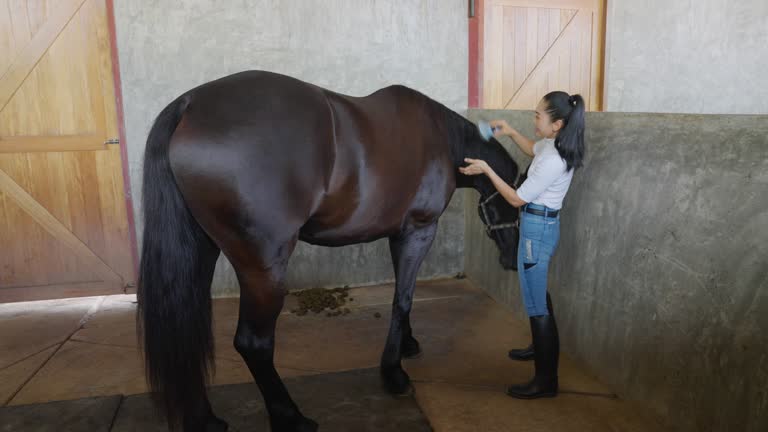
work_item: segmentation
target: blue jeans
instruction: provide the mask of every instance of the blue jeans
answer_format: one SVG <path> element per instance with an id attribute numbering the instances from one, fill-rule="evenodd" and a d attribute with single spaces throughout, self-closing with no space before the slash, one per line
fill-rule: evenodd
<path id="1" fill-rule="evenodd" d="M 548 266 L 559 242 L 560 230 L 560 214 L 553 218 L 526 213 L 523 206 L 521 213 L 520 237 L 518 248 L 518 271 L 522 296 L 527 313 L 529 317 L 544 315 L 548 315 L 546 299 Z M 554 211 L 546 206 L 534 204 L 525 205 L 533 209 Z"/>

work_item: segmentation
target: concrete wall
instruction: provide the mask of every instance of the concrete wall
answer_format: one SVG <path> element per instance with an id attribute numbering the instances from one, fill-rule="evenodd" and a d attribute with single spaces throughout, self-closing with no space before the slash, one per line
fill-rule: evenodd
<path id="1" fill-rule="evenodd" d="M 585 169 L 576 174 L 562 213 L 561 242 L 550 269 L 550 284 L 564 351 L 583 363 L 624 398 L 639 401 L 665 420 L 671 431 L 768 431 L 768 217 L 768 116 L 726 116 L 589 113 L 587 119 L 588 156 Z M 477 193 L 470 191 L 466 200 L 466 274 L 520 316 L 524 317 L 516 273 L 503 271 L 497 263 L 498 251 L 483 232 L 476 213 Z M 471 111 L 470 118 L 505 118 L 527 135 L 532 137 L 532 113 L 516 111 Z M 527 167 L 528 161 L 514 146 L 513 157 Z"/>
<path id="2" fill-rule="evenodd" d="M 239 1 L 189 0 L 169 2 L 133 0 L 115 2 L 115 11 L 130 169 L 130 179 L 137 218 L 137 232 L 141 235 L 140 193 L 143 151 L 148 130 L 155 115 L 176 96 L 192 87 L 227 74 L 249 69 L 265 69 L 290 75 L 339 92 L 362 96 L 394 83 L 412 86 L 461 113 L 467 108 L 467 16 L 465 0 L 432 0 L 415 2 L 327 0 L 267 0 Z M 300 244 L 293 257 L 287 282 L 290 287 L 303 287 L 371 283 L 393 279 L 393 273 L 386 241 L 333 250 Z M 422 278 L 452 274 L 461 270 L 463 255 L 463 225 L 462 194 L 458 194 L 442 219 L 438 236 L 420 274 Z M 237 293 L 237 284 L 228 262 L 221 259 L 214 279 L 214 294 L 221 295 Z"/>
<path id="3" fill-rule="evenodd" d="M 768 114 L 768 4 L 767 0 L 687 0 L 655 0 L 633 1 L 608 0 L 607 32 L 606 111 L 639 112 L 757 114 Z"/>

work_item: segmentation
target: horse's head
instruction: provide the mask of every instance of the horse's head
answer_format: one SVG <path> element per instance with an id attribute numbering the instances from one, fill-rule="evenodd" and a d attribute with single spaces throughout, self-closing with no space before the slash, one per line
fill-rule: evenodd
<path id="1" fill-rule="evenodd" d="M 500 252 L 499 262 L 505 270 L 517 270 L 517 255 L 519 232 L 518 227 L 519 211 L 505 200 L 497 191 L 489 179 L 484 174 L 462 179 L 467 187 L 472 187 L 480 193 L 480 200 L 478 204 L 478 211 L 480 219 L 485 226 L 486 233 L 496 244 Z M 518 165 L 503 146 L 495 137 L 491 137 L 487 140 L 483 139 L 476 126 L 470 123 L 466 130 L 463 155 L 467 157 L 485 160 L 495 173 L 511 186 L 515 185 L 519 171 Z"/>
<path id="2" fill-rule="evenodd" d="M 480 219 L 485 226 L 486 233 L 496 244 L 500 252 L 499 262 L 505 270 L 517 270 L 517 253 L 519 233 L 518 226 L 519 213 L 517 209 L 508 203 L 499 193 L 494 191 L 485 196 L 481 196 L 478 206 L 478 211 Z"/>
<path id="3" fill-rule="evenodd" d="M 458 188 L 472 188 L 478 191 L 481 197 L 478 206 L 478 212 L 487 234 L 496 244 L 500 252 L 499 262 L 505 270 L 517 270 L 517 253 L 519 233 L 518 226 L 519 211 L 501 196 L 487 177 L 483 175 L 470 176 L 459 174 L 456 180 Z M 494 137 L 484 138 L 475 124 L 448 109 L 439 111 L 449 120 L 439 124 L 455 126 L 448 135 L 457 138 L 449 141 L 453 143 L 453 155 L 458 166 L 466 166 L 465 158 L 481 159 L 487 162 L 497 175 L 510 185 L 515 186 L 519 171 L 518 165 L 499 141 Z"/>

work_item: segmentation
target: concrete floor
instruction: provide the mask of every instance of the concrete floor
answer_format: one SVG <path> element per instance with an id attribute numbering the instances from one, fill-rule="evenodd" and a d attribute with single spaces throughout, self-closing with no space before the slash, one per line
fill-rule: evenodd
<path id="1" fill-rule="evenodd" d="M 621 400 L 562 353 L 559 373 L 561 392 L 558 398 L 526 401 L 509 398 L 504 393 L 506 385 L 525 381 L 533 374 L 532 362 L 513 362 L 506 357 L 508 348 L 528 345 L 530 338 L 527 324 L 512 318 L 512 314 L 466 280 L 451 279 L 418 283 L 412 316 L 414 334 L 420 341 L 425 355 L 418 359 L 403 362 L 414 382 L 418 406 L 434 431 L 653 431 L 662 429 L 657 421 L 638 415 L 633 405 Z M 56 401 L 119 395 L 139 395 L 147 391 L 135 336 L 135 296 L 126 295 L 0 305 L 0 401 L 4 407 Z M 282 377 L 299 379 L 337 372 L 376 368 L 387 333 L 393 285 L 353 288 L 350 315 L 328 318 L 324 314 L 299 317 L 285 312 L 278 322 L 276 361 Z M 217 372 L 212 385 L 251 383 L 250 374 L 231 344 L 237 318 L 238 299 L 217 299 L 214 303 Z M 292 309 L 292 295 L 284 311 Z M 0 430 L 8 430 L 3 423 L 0 414 Z M 373 393 L 382 391 L 372 383 Z"/>

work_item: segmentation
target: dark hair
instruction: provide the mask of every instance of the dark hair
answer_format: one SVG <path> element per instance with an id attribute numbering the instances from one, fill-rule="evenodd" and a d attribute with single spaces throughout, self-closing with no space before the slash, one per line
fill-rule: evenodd
<path id="1" fill-rule="evenodd" d="M 561 91 L 553 91 L 543 97 L 547 104 L 547 112 L 550 116 L 552 122 L 563 120 L 563 127 L 559 132 L 555 140 L 555 146 L 561 156 L 566 162 L 568 171 L 582 167 L 585 154 L 584 134 L 585 124 L 585 102 L 581 95 L 571 95 Z"/>

